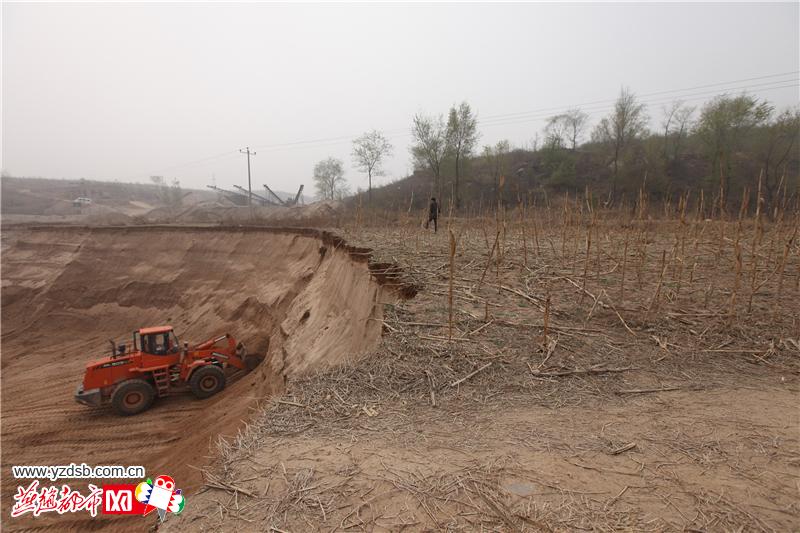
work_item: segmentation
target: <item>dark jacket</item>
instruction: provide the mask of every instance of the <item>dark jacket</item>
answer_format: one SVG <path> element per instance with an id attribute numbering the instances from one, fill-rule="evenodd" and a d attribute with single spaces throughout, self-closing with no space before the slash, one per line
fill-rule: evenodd
<path id="1" fill-rule="evenodd" d="M 438 203 L 434 200 L 430 202 L 429 211 L 429 218 L 438 218 L 439 208 Z"/>

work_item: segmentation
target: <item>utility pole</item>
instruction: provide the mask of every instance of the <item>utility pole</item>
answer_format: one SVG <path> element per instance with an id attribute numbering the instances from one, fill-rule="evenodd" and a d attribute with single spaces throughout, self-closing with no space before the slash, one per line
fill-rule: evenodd
<path id="1" fill-rule="evenodd" d="M 250 166 L 250 155 L 256 155 L 256 152 L 251 152 L 248 146 L 245 150 L 239 149 L 240 153 L 247 154 L 248 181 L 248 205 L 251 206 L 252 204 L 251 175 Z"/>

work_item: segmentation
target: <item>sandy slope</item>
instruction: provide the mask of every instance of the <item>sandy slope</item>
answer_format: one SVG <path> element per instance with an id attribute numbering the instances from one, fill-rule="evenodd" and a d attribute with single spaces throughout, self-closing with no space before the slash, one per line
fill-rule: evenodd
<path id="1" fill-rule="evenodd" d="M 167 471 L 189 489 L 199 482 L 199 474 L 188 465 L 203 465 L 209 454 L 209 444 L 221 433 L 232 433 L 247 415 L 252 401 L 282 389 L 286 376 L 321 363 L 329 364 L 358 356 L 376 345 L 381 333 L 380 321 L 384 291 L 371 275 L 364 256 L 350 254 L 340 241 L 320 232 L 286 230 L 142 227 L 138 228 L 79 228 L 21 229 L 4 232 L 2 255 L 2 469 L 5 474 L 13 464 L 144 464 L 151 475 Z M 203 402 L 188 396 L 159 400 L 152 410 L 132 418 L 119 418 L 107 410 L 93 410 L 75 403 L 72 396 L 88 359 L 105 354 L 109 338 L 127 338 L 136 327 L 164 323 L 173 324 L 179 337 L 196 341 L 226 331 L 245 341 L 250 352 L 267 352 L 267 364 L 229 386 L 223 394 Z M 37 519 L 36 524 L 83 529 L 91 522 L 66 515 Z M 2 514 L 9 515 L 16 483 L 4 476 Z M 32 522 L 4 520 L 4 529 Z M 122 525 L 145 527 L 142 520 Z"/>

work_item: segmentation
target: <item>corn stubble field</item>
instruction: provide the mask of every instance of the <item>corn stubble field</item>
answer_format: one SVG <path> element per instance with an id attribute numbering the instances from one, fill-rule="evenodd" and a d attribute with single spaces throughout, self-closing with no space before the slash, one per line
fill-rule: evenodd
<path id="1" fill-rule="evenodd" d="M 240 434 L 219 438 L 220 459 L 204 471 L 206 485 L 192 501 L 194 510 L 165 525 L 166 529 L 315 530 L 433 530 L 556 531 L 594 530 L 681 531 L 788 531 L 800 528 L 798 420 L 798 374 L 800 370 L 800 223 L 797 206 L 786 202 L 768 214 L 744 197 L 742 211 L 723 214 L 686 203 L 638 206 L 626 211 L 595 208 L 588 196 L 554 199 L 548 206 L 509 209 L 470 218 L 442 217 L 438 234 L 422 228 L 418 213 L 357 211 L 336 230 L 351 243 L 372 248 L 374 258 L 403 268 L 397 281 L 418 287 L 416 297 L 385 306 L 383 339 L 377 352 L 359 361 L 319 371 L 288 384 L 285 396 L 262 401 Z"/>

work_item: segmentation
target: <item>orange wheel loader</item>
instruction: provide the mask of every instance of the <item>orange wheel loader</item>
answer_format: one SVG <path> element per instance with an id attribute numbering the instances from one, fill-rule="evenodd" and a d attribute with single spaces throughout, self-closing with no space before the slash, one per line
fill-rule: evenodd
<path id="1" fill-rule="evenodd" d="M 132 344 L 116 344 L 112 339 L 111 356 L 87 363 L 82 384 L 78 386 L 75 397 L 78 402 L 89 406 L 100 407 L 111 404 L 119 415 L 135 415 L 148 409 L 155 399 L 190 390 L 197 397 L 202 399 L 212 396 L 223 389 L 231 372 L 226 372 L 231 368 L 241 371 L 251 371 L 262 361 L 260 356 L 247 354 L 243 344 L 227 334 L 222 335 L 193 346 L 188 343 L 180 345 L 172 327 L 166 326 L 143 328 L 133 332 Z"/>

